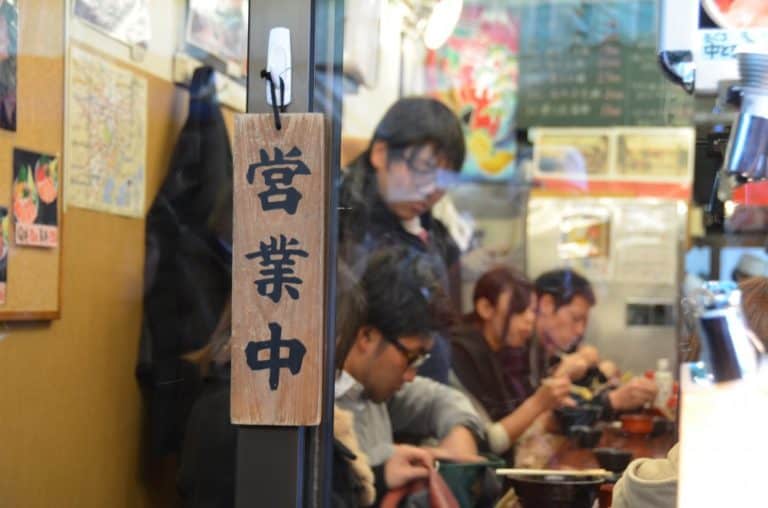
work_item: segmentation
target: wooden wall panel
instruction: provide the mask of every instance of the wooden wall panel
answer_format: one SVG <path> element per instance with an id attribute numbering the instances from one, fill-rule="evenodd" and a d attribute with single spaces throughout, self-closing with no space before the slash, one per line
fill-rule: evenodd
<path id="1" fill-rule="evenodd" d="M 63 24 L 53 23 L 51 19 L 61 19 L 63 8 L 62 3 L 40 0 L 19 1 L 19 54 L 17 65 L 17 131 L 0 130 L 0 206 L 11 206 L 11 192 L 13 173 L 13 149 L 17 147 L 37 152 L 61 156 L 63 151 L 64 101 L 64 61 L 62 57 L 64 45 Z M 12 227 L 8 260 L 8 277 L 6 303 L 0 305 L 0 320 L 58 317 L 60 295 L 60 243 L 58 248 L 19 247 L 14 244 Z M 59 217 L 61 226 L 61 183 L 59 189 Z M 40 15 L 41 9 L 46 9 L 50 17 Z M 63 165 L 60 158 L 59 169 Z"/>
<path id="2" fill-rule="evenodd" d="M 175 507 L 175 471 L 172 465 L 148 470 L 143 451 L 143 405 L 134 376 L 141 321 L 145 221 L 72 208 L 63 215 L 61 271 L 61 317 L 49 323 L 0 322 L 0 506 L 34 508 Z M 188 94 L 171 83 L 149 76 L 147 207 L 149 207 L 165 175 L 171 152 L 187 113 Z M 63 53 L 42 55 L 40 50 L 32 57 L 50 70 L 50 91 L 34 97 L 40 112 L 52 110 L 54 119 L 48 127 L 59 140 L 64 119 L 57 113 L 63 105 Z M 45 25 L 49 38 L 62 38 L 63 9 L 61 0 L 23 0 L 23 10 L 32 14 L 22 27 L 29 32 L 34 23 Z M 10 182 L 8 170 L 9 156 L 4 135 L 0 137 L 0 183 Z M 56 151 L 61 145 L 39 145 L 33 136 L 24 141 L 26 148 Z M 43 41 L 34 40 L 30 44 L 43 47 Z M 233 116 L 225 112 L 229 127 Z"/>

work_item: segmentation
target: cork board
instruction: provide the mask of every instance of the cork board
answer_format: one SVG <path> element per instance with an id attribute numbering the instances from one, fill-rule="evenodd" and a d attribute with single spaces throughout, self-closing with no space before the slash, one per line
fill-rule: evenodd
<path id="1" fill-rule="evenodd" d="M 233 254 L 232 385 L 231 417 L 234 424 L 314 426 L 320 423 L 323 367 L 325 301 L 326 231 L 328 177 L 325 143 L 324 120 L 322 114 L 282 114 L 282 130 L 277 131 L 271 114 L 236 115 L 234 159 L 234 246 Z"/>
<path id="2" fill-rule="evenodd" d="M 59 169 L 62 163 L 64 112 L 64 58 L 63 3 L 44 0 L 26 0 L 19 3 L 17 83 L 17 131 L 0 130 L 0 206 L 11 207 L 14 147 L 59 157 Z M 29 247 L 15 245 L 14 229 L 11 225 L 9 240 L 6 300 L 0 307 L 0 320 L 36 320 L 55 319 L 59 317 L 60 287 L 61 241 L 56 248 Z M 63 234 L 61 199 L 58 199 L 59 239 Z M 61 171 L 59 171 L 59 197 L 61 194 Z"/>

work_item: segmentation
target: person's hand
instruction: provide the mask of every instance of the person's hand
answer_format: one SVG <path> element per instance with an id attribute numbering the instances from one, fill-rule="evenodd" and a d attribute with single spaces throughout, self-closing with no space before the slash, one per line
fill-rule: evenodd
<path id="1" fill-rule="evenodd" d="M 539 406 L 543 410 L 549 410 L 564 406 L 576 406 L 575 402 L 570 396 L 571 383 L 569 379 L 561 376 L 543 379 L 541 384 L 534 394 L 535 399 Z"/>
<path id="2" fill-rule="evenodd" d="M 620 375 L 620 371 L 615 363 L 609 360 L 603 360 L 598 364 L 598 368 L 603 374 L 606 378 L 610 380 L 618 378 Z"/>
<path id="3" fill-rule="evenodd" d="M 600 361 L 600 357 L 599 352 L 597 348 L 591 345 L 584 344 L 579 346 L 576 352 L 587 364 L 589 368 L 590 367 L 597 366 Z"/>
<path id="4" fill-rule="evenodd" d="M 627 411 L 637 409 L 641 407 L 645 404 L 654 400 L 658 392 L 658 388 L 654 381 L 641 377 L 635 377 L 628 382 L 612 391 L 608 395 L 609 401 L 614 411 Z"/>
<path id="5" fill-rule="evenodd" d="M 386 484 L 389 489 L 394 489 L 400 487 L 418 479 L 427 478 L 432 467 L 432 455 L 422 448 L 408 445 L 395 445 L 393 453 L 384 465 L 384 477 Z"/>
<path id="6" fill-rule="evenodd" d="M 580 379 L 584 377 L 589 367 L 586 361 L 577 352 L 572 354 L 564 355 L 561 359 L 560 363 L 556 366 L 554 373 L 554 377 L 564 376 L 573 381 Z"/>

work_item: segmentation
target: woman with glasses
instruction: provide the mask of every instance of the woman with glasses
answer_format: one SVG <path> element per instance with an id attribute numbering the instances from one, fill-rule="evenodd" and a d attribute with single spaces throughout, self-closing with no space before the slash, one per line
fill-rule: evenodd
<path id="1" fill-rule="evenodd" d="M 569 398 L 570 382 L 566 376 L 545 379 L 537 388 L 532 387 L 526 375 L 510 379 L 505 373 L 504 358 L 517 358 L 523 368 L 528 366 L 528 343 L 534 330 L 536 303 L 535 287 L 521 273 L 506 267 L 498 267 L 484 274 L 477 282 L 473 296 L 474 309 L 452 335 L 453 370 L 459 383 L 481 407 L 487 418 L 487 430 L 489 446 L 494 453 L 505 454 L 537 418 L 548 411 L 563 405 L 572 405 L 573 401 Z M 504 357 L 503 352 L 512 354 Z"/>

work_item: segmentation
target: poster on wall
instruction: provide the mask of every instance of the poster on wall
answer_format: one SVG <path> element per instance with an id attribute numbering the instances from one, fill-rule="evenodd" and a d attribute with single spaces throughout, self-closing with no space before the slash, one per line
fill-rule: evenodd
<path id="1" fill-rule="evenodd" d="M 608 212 L 600 214 L 594 213 L 581 213 L 562 216 L 560 241 L 558 245 L 558 255 L 560 259 L 565 260 L 604 257 L 609 257 L 610 233 L 610 216 Z"/>
<path id="2" fill-rule="evenodd" d="M 603 178 L 608 177 L 611 169 L 612 144 L 611 133 L 606 129 L 545 129 L 533 130 L 531 138 L 534 144 L 534 160 L 535 174 L 541 177 L 580 180 L 591 178 Z"/>
<path id="3" fill-rule="evenodd" d="M 225 62 L 236 64 L 243 76 L 247 71 L 247 36 L 248 0 L 189 0 L 189 10 L 187 18 L 186 40 L 188 44 L 203 50 Z"/>
<path id="4" fill-rule="evenodd" d="M 147 80 L 92 53 L 73 46 L 70 61 L 70 81 L 68 89 L 67 142 L 65 204 L 132 217 L 142 217 L 144 213 L 147 116 Z"/>
<path id="5" fill-rule="evenodd" d="M 610 209 L 600 206 L 580 206 L 573 208 L 569 207 L 563 211 L 559 221 L 559 236 L 557 246 L 557 256 L 560 265 L 570 267 L 584 274 L 592 280 L 606 280 L 610 277 L 612 268 L 611 247 L 611 224 L 612 214 Z"/>
<path id="6" fill-rule="evenodd" d="M 136 44 L 147 43 L 151 38 L 149 9 L 147 0 L 74 0 L 73 12 L 75 16 L 119 41 L 132 45 Z"/>
<path id="7" fill-rule="evenodd" d="M 679 181 L 691 185 L 693 178 L 695 131 L 691 128 L 672 129 L 666 128 L 657 129 L 632 129 L 620 130 L 617 136 L 616 171 L 617 177 L 640 180 L 645 179 L 656 181 Z"/>
<path id="8" fill-rule="evenodd" d="M 463 170 L 464 176 L 474 179 L 507 179 L 515 176 L 516 164 L 516 140 L 514 118 L 517 100 L 518 64 L 518 18 L 512 7 L 476 1 L 464 3 L 461 17 L 453 34 L 440 49 L 428 52 L 426 66 L 427 92 L 450 106 L 464 121 L 467 155 Z"/>
<path id="9" fill-rule="evenodd" d="M 52 248 L 58 246 L 58 159 L 53 156 L 20 149 L 14 149 L 13 164 L 12 206 L 15 228 L 15 244 L 21 245 Z"/>
<path id="10" fill-rule="evenodd" d="M 9 238 L 10 224 L 9 211 L 7 207 L 0 207 L 0 304 L 4 304 L 6 300 L 7 274 L 8 268 L 8 254 L 10 246 Z"/>
<path id="11" fill-rule="evenodd" d="M 660 201 L 656 203 L 628 203 L 621 209 L 621 220 L 616 226 L 615 259 L 615 272 L 618 280 L 628 284 L 643 284 L 653 281 L 657 284 L 675 286 L 677 279 L 677 264 L 679 243 L 678 234 L 680 221 L 678 215 L 688 213 L 680 210 L 680 203 L 673 201 Z"/>
<path id="12" fill-rule="evenodd" d="M 0 129 L 16 131 L 17 83 L 18 28 L 18 9 L 16 0 L 0 0 Z"/>

